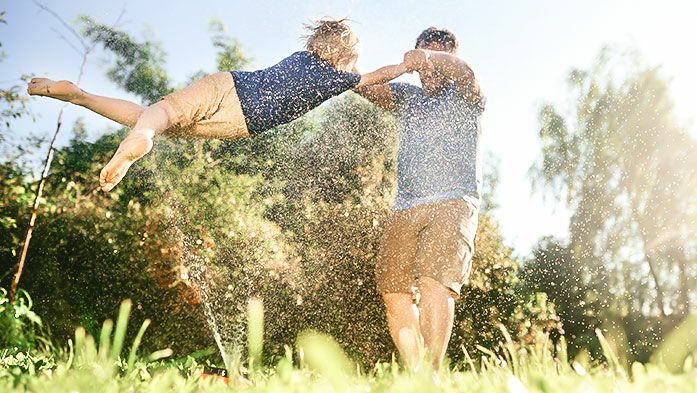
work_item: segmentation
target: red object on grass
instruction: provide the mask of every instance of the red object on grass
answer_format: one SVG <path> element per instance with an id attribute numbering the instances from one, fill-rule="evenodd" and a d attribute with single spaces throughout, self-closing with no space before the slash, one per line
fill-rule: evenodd
<path id="1" fill-rule="evenodd" d="M 215 382 L 219 382 L 221 381 L 225 383 L 225 384 L 229 384 L 230 380 L 228 377 L 223 377 L 218 375 L 204 374 L 206 373 L 202 374 L 201 374 L 203 379 L 207 379 L 209 377 L 215 377 Z"/>
<path id="2" fill-rule="evenodd" d="M 229 384 L 230 380 L 228 376 L 228 372 L 225 368 L 221 368 L 206 366 L 204 366 L 204 372 L 201 374 L 203 379 L 207 379 L 209 377 L 215 377 L 215 382 L 223 381 L 225 384 Z"/>

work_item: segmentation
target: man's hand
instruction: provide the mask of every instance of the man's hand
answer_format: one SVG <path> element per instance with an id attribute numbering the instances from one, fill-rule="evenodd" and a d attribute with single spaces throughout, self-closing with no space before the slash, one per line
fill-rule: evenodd
<path id="1" fill-rule="evenodd" d="M 483 94 L 472 69 L 467 63 L 456 55 L 445 51 L 422 49 L 408 51 L 404 56 L 404 63 L 408 70 L 411 69 L 421 72 L 426 71 L 434 71 L 451 81 L 455 82 L 457 90 L 465 97 L 476 102 L 482 99 Z M 426 67 L 425 69 L 417 67 Z"/>
<path id="2" fill-rule="evenodd" d="M 403 63 L 406 67 L 408 72 L 430 70 L 434 68 L 429 58 L 428 52 L 424 50 L 420 49 L 415 49 L 407 52 L 404 55 Z"/>

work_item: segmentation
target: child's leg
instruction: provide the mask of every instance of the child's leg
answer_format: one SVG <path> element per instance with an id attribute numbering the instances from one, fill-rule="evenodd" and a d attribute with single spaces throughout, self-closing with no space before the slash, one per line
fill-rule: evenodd
<path id="1" fill-rule="evenodd" d="M 163 100 L 146 108 L 127 137 L 122 142 L 114 155 L 101 172 L 100 177 L 100 186 L 103 191 L 110 191 L 125 175 L 132 164 L 151 150 L 153 145 L 153 138 L 174 125 L 175 116 L 173 110 L 169 104 Z"/>
<path id="2" fill-rule="evenodd" d="M 154 137 L 166 131 L 168 136 L 174 137 L 218 139 L 237 139 L 249 136 L 243 112 L 236 91 L 232 75 L 227 72 L 221 72 L 204 78 L 163 98 L 163 100 L 147 108 L 138 119 L 132 131 L 122 142 L 114 156 L 100 174 L 100 185 L 103 191 L 110 191 L 123 177 L 133 162 L 149 152 L 152 147 Z"/>
<path id="3" fill-rule="evenodd" d="M 101 115 L 128 127 L 133 127 L 145 109 L 144 107 L 129 101 L 118 99 L 94 95 L 84 91 L 71 82 L 67 81 L 55 81 L 44 78 L 33 78 L 28 85 L 27 92 L 31 95 L 35 95 L 46 96 L 79 105 L 91 110 L 96 113 Z"/>

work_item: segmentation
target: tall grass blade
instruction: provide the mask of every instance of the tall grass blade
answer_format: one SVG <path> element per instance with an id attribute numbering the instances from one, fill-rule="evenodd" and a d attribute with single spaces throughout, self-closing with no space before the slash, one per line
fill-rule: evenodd
<path id="1" fill-rule="evenodd" d="M 100 334 L 98 355 L 101 361 L 105 361 L 109 355 L 110 346 L 111 342 L 111 335 L 113 328 L 113 322 L 110 318 L 104 321 Z"/>
<path id="2" fill-rule="evenodd" d="M 598 337 L 603 353 L 606 358 L 611 369 L 621 375 L 626 375 L 624 370 L 606 338 L 604 336 L 600 329 L 596 328 L 595 331 L 597 337 Z"/>
<path id="3" fill-rule="evenodd" d="M 93 363 L 97 362 L 98 358 L 97 346 L 94 339 L 92 335 L 86 334 L 84 341 L 84 359 L 83 359 L 85 363 Z"/>
<path id="4" fill-rule="evenodd" d="M 558 349 L 557 353 L 557 357 L 560 363 L 567 365 L 568 363 L 568 349 L 566 340 L 564 336 L 561 336 L 559 339 Z"/>
<path id="5" fill-rule="evenodd" d="M 478 345 L 475 345 L 477 349 L 489 356 L 490 358 L 495 359 L 499 357 L 492 351 L 482 346 L 477 344 Z"/>
<path id="6" fill-rule="evenodd" d="M 129 299 L 125 299 L 121 304 L 115 330 L 111 355 L 112 358 L 115 359 L 120 355 L 122 350 L 126 332 L 128 320 L 132 303 Z"/>
<path id="7" fill-rule="evenodd" d="M 76 360 L 83 361 L 85 357 L 85 337 L 86 333 L 83 327 L 78 327 L 75 331 L 75 348 Z"/>
<path id="8" fill-rule="evenodd" d="M 505 347 L 504 347 L 509 356 L 510 361 L 514 376 L 520 376 L 519 363 L 516 349 L 512 339 L 509 333 L 503 324 L 499 324 L 499 328 L 501 331 L 506 341 Z"/>
<path id="9" fill-rule="evenodd" d="M 247 334 L 249 359 L 249 369 L 253 370 L 259 367 L 262 362 L 263 341 L 264 319 L 264 313 L 263 302 L 257 298 L 251 298 L 248 303 L 248 330 Z"/>
<path id="10" fill-rule="evenodd" d="M 72 339 L 68 339 L 68 359 L 66 362 L 66 369 L 70 369 L 73 363 L 75 350 Z"/>
<path id="11" fill-rule="evenodd" d="M 464 345 L 461 345 L 461 348 L 465 356 L 466 361 L 469 366 L 471 371 L 474 375 L 478 377 L 478 373 L 476 369 L 472 359 L 465 347 Z"/>
<path id="12" fill-rule="evenodd" d="M 304 355 L 304 360 L 308 365 L 330 381 L 336 391 L 346 392 L 347 377 L 353 375 L 355 368 L 352 363 L 335 340 L 329 336 L 311 332 L 301 333 L 298 339 L 298 345 Z"/>
<path id="13" fill-rule="evenodd" d="M 141 342 L 143 336 L 147 328 L 151 322 L 151 319 L 146 319 L 141 326 L 135 338 L 129 354 L 127 363 L 127 367 L 130 371 L 134 363 L 136 358 L 137 350 Z"/>

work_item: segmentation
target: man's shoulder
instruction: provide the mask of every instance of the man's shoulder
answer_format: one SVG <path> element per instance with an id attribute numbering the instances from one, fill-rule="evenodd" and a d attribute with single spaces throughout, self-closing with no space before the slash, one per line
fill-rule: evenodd
<path id="1" fill-rule="evenodd" d="M 398 107 L 407 103 L 415 98 L 425 94 L 422 88 L 408 83 L 402 82 L 391 82 L 389 84 L 392 94 L 395 103 Z"/>

